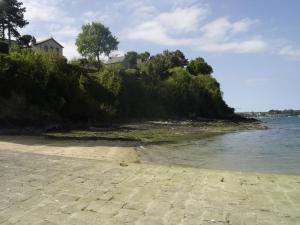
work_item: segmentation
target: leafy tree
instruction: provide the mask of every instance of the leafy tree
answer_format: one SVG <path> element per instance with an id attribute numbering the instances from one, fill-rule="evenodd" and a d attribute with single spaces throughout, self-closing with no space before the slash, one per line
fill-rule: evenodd
<path id="1" fill-rule="evenodd" d="M 177 67 L 184 67 L 188 62 L 184 55 L 181 51 L 177 50 L 173 52 L 167 50 L 162 53 L 163 54 L 158 54 L 149 58 L 148 60 L 144 61 L 141 66 L 141 70 L 153 79 L 154 81 L 167 79 L 171 74 L 168 70 Z"/>
<path id="2" fill-rule="evenodd" d="M 133 51 L 129 52 L 126 53 L 124 63 L 126 68 L 135 68 L 137 67 L 138 59 L 138 53 Z"/>
<path id="3" fill-rule="evenodd" d="M 147 61 L 150 57 L 150 53 L 146 51 L 144 52 L 139 54 L 138 57 L 142 62 L 143 62 Z"/>
<path id="4" fill-rule="evenodd" d="M 76 40 L 76 42 L 77 48 L 79 53 L 85 57 L 92 57 L 96 58 L 98 63 L 100 69 L 100 55 L 103 54 L 107 56 L 109 55 L 111 51 L 116 50 L 119 43 L 117 40 L 117 38 L 112 35 L 108 27 L 105 27 L 103 24 L 94 22 L 93 23 L 84 25 L 82 27 L 82 31 L 78 36 Z"/>
<path id="5" fill-rule="evenodd" d="M 110 65 L 105 68 L 105 70 L 100 72 L 96 75 L 99 82 L 108 92 L 108 93 L 110 93 L 105 96 L 106 100 L 102 104 L 101 108 L 104 112 L 106 114 L 112 117 L 117 117 L 121 115 L 125 115 L 127 110 L 125 105 L 123 104 L 127 101 L 124 101 L 126 97 L 125 94 L 125 89 L 124 82 L 123 78 L 125 73 L 124 67 L 121 65 Z"/>
<path id="6" fill-rule="evenodd" d="M 208 75 L 213 73 L 213 71 L 212 67 L 208 64 L 206 62 L 203 58 L 199 57 L 194 60 L 191 60 L 187 66 L 187 70 L 193 75 L 195 75 L 195 76 L 200 74 L 204 75 Z"/>
<path id="7" fill-rule="evenodd" d="M 22 35 L 24 36 L 20 36 L 17 40 L 17 41 L 19 45 L 19 46 L 23 47 L 27 47 L 27 48 L 35 44 L 36 42 L 36 40 L 34 36 L 30 35 Z"/>
<path id="8" fill-rule="evenodd" d="M 144 74 L 149 80 L 149 85 L 156 85 L 162 78 L 167 77 L 168 72 L 167 71 L 166 65 L 165 65 L 161 54 L 159 54 L 148 58 L 150 59 L 141 64 L 140 69 L 143 75 Z"/>
<path id="9" fill-rule="evenodd" d="M 177 67 L 170 70 L 172 74 L 164 83 L 166 89 L 165 98 L 166 106 L 167 104 L 169 114 L 175 116 L 173 115 L 187 116 L 193 112 L 194 102 L 193 95 L 194 93 L 192 92 L 190 87 L 192 83 L 193 82 L 192 77 L 187 71 L 182 68 L 178 67 Z"/>
<path id="10" fill-rule="evenodd" d="M 126 116 L 134 118 L 135 117 L 142 117 L 148 114 L 149 114 L 150 108 L 147 104 L 152 100 L 150 99 L 149 98 L 149 92 L 147 92 L 147 86 L 144 79 L 143 78 L 139 76 L 139 70 L 137 69 L 127 69 L 123 77 L 124 84 L 126 92 L 126 99 L 125 97 L 126 103 L 126 112 L 127 112 Z"/>
<path id="11" fill-rule="evenodd" d="M 175 52 L 171 52 L 167 50 L 163 52 L 163 55 L 164 57 L 168 68 L 181 67 L 185 67 L 183 66 L 187 65 L 188 61 L 185 57 L 183 53 L 179 50 L 173 51 Z"/>
<path id="12" fill-rule="evenodd" d="M 20 35 L 17 29 L 19 28 L 23 28 L 24 26 L 28 24 L 28 23 L 24 18 L 24 14 L 27 8 L 23 7 L 23 3 L 18 1 L 19 0 L 2 0 L 0 3 L 0 16 L 1 36 L 2 39 L 5 39 L 5 33 L 6 29 L 7 31 L 9 42 L 10 45 L 12 35 L 14 37 L 19 37 Z"/>

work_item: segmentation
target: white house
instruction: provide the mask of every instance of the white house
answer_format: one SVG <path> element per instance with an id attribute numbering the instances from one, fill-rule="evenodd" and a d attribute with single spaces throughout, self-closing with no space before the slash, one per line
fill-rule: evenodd
<path id="1" fill-rule="evenodd" d="M 63 49 L 64 47 L 52 37 L 41 41 L 36 42 L 33 46 L 33 49 L 36 50 L 49 53 L 56 53 L 60 55 L 63 55 Z"/>

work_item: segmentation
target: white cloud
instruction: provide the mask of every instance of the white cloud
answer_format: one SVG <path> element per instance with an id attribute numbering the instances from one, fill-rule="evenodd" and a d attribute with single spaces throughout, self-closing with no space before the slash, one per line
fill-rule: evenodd
<path id="1" fill-rule="evenodd" d="M 288 45 L 290 46 L 285 46 L 280 49 L 279 51 L 279 55 L 286 56 L 293 59 L 298 60 L 300 60 L 300 48 L 296 48 L 292 46 Z"/>
<path id="2" fill-rule="evenodd" d="M 40 0 L 36 1 L 30 0 L 23 0 L 24 6 L 26 7 L 26 11 L 25 15 L 27 19 L 31 21 L 35 20 L 47 22 L 48 22 L 71 23 L 75 21 L 72 17 L 67 15 L 65 11 L 60 7 L 60 0 Z"/>
<path id="3" fill-rule="evenodd" d="M 141 40 L 169 46 L 178 45 L 188 45 L 192 43 L 193 39 L 187 38 L 178 39 L 180 38 L 174 38 L 168 33 L 184 33 L 196 30 L 199 21 L 205 18 L 207 11 L 203 8 L 196 6 L 192 6 L 187 8 L 177 8 L 172 11 L 168 12 L 164 12 L 158 15 L 151 19 L 144 21 L 132 28 L 125 30 L 126 37 L 131 40 Z"/>
<path id="4" fill-rule="evenodd" d="M 260 52 L 267 48 L 267 44 L 264 40 L 258 39 L 251 39 L 243 41 L 236 41 L 220 42 L 216 42 L 205 39 L 202 42 L 200 39 L 197 49 L 202 51 L 211 52 L 224 52 L 245 53 L 251 53 Z"/>
<path id="5" fill-rule="evenodd" d="M 165 28 L 155 21 L 150 21 L 142 24 L 136 27 L 134 31 L 130 31 L 132 30 L 127 31 L 127 38 L 131 39 L 132 40 L 141 40 L 151 42 L 158 44 L 170 46 L 179 45 L 188 45 L 194 40 L 190 39 L 179 39 L 173 38 L 167 35 Z"/>
<path id="6" fill-rule="evenodd" d="M 87 11 L 82 14 L 82 16 L 84 23 L 90 23 L 94 21 L 105 23 L 105 20 L 106 22 L 109 18 L 109 15 L 102 13 L 104 12 L 98 11 Z"/>
<path id="7" fill-rule="evenodd" d="M 156 12 L 157 11 L 155 7 L 146 0 L 142 1 L 138 0 L 121 0 L 123 1 L 118 1 L 114 2 L 111 4 L 109 6 L 106 10 L 106 14 L 113 17 L 117 17 L 118 14 L 121 14 L 121 12 L 125 13 L 129 17 L 136 21 L 138 21 L 152 17 Z"/>
<path id="8" fill-rule="evenodd" d="M 232 22 L 227 17 L 223 17 L 216 19 L 201 26 L 200 22 L 203 22 L 209 12 L 206 8 L 202 8 L 198 5 L 194 5 L 186 8 L 176 8 L 169 12 L 164 12 L 146 21 L 141 21 L 141 23 L 125 31 L 126 37 L 130 40 L 141 40 L 167 46 L 186 46 L 196 50 L 210 52 L 224 52 L 245 53 L 260 52 L 267 48 L 267 42 L 260 38 L 254 37 L 238 38 L 239 34 L 249 31 L 252 25 L 256 24 L 259 21 L 246 18 Z"/>
<path id="9" fill-rule="evenodd" d="M 169 31 L 185 32 L 194 31 L 197 29 L 198 22 L 206 17 L 208 13 L 206 9 L 198 7 L 192 6 L 191 7 L 185 8 L 177 8 L 174 10 L 170 12 L 165 12 L 160 14 L 155 18 L 154 19 L 155 22 Z"/>
<path id="10" fill-rule="evenodd" d="M 69 59 L 77 58 L 80 57 L 79 53 L 77 51 L 77 47 L 75 45 L 75 41 L 71 41 L 73 40 L 66 42 L 61 42 L 61 43 L 64 47 L 63 52 L 64 56 L 68 58 Z"/>
<path id="11" fill-rule="evenodd" d="M 215 20 L 204 25 L 201 29 L 201 32 L 202 30 L 204 36 L 209 38 L 220 39 L 224 40 L 224 38 L 226 39 L 234 35 L 236 35 L 240 33 L 247 32 L 251 26 L 257 22 L 256 20 L 251 20 L 247 18 L 234 22 L 230 22 L 227 17 L 222 17 Z"/>
<path id="12" fill-rule="evenodd" d="M 227 18 L 219 18 L 205 25 L 200 29 L 203 33 L 203 37 L 204 36 L 208 38 L 212 38 L 217 39 L 224 38 L 225 36 L 231 28 L 231 25 Z"/>
<path id="13" fill-rule="evenodd" d="M 68 38 L 75 38 L 81 30 L 76 27 L 71 25 L 70 25 L 52 24 L 50 25 L 49 26 L 49 31 L 51 35 L 56 37 L 59 38 L 63 39 Z"/>
<path id="14" fill-rule="evenodd" d="M 232 26 L 232 32 L 234 33 L 238 33 L 247 32 L 250 28 L 251 26 L 256 24 L 260 22 L 257 20 L 252 20 L 248 18 L 244 18 L 246 19 L 243 19 L 233 23 Z"/>

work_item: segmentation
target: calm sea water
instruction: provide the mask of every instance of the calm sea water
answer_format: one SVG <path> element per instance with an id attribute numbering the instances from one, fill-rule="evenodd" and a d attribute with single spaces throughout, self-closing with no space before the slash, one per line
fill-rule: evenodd
<path id="1" fill-rule="evenodd" d="M 265 130 L 238 132 L 221 135 L 205 139 L 177 144 L 166 145 L 162 146 L 154 146 L 149 149 L 141 150 L 144 154 L 143 159 L 147 161 L 164 164 L 172 165 L 176 164 L 181 165 L 198 167 L 212 169 L 221 169 L 241 171 L 249 171 L 273 173 L 293 174 L 300 175 L 300 117 L 284 117 L 280 118 L 272 118 L 260 119 L 271 129 Z"/>

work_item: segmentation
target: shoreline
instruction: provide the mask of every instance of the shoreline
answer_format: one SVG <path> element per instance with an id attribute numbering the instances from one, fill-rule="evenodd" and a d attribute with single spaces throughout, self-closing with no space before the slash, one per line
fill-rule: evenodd
<path id="1" fill-rule="evenodd" d="M 132 143 L 125 144 L 121 141 L 119 144 L 108 141 L 106 142 L 102 140 L 88 141 L 53 140 L 38 136 L 0 136 L 0 152 L 16 152 L 34 154 L 44 156 L 62 157 L 78 159 L 85 159 L 106 162 L 119 163 L 124 165 L 122 166 L 135 165 L 145 165 L 157 167 L 183 168 L 195 170 L 203 170 L 221 172 L 251 174 L 274 175 L 300 177 L 298 174 L 274 172 L 243 170 L 233 169 L 211 168 L 196 166 L 186 164 L 174 163 L 171 162 L 167 163 L 162 162 L 145 158 L 144 153 L 140 149 L 143 145 L 137 146 L 133 146 Z"/>
<path id="2" fill-rule="evenodd" d="M 123 162 L 139 162 L 140 158 L 138 150 L 139 146 L 156 145 L 179 142 L 185 140 L 201 139 L 230 132 L 261 129 L 265 129 L 264 125 L 258 121 L 244 122 L 236 122 L 219 120 L 213 121 L 203 121 L 199 122 L 191 121 L 148 121 L 143 123 L 113 124 L 106 126 L 90 127 L 85 130 L 77 130 L 49 132 L 45 133 L 41 132 L 38 134 L 29 129 L 24 132 L 18 130 L 4 131 L 0 132 L 0 150 L 13 150 L 23 152 L 29 152 L 47 155 L 54 155 L 92 159 L 115 160 Z"/>

